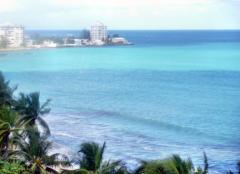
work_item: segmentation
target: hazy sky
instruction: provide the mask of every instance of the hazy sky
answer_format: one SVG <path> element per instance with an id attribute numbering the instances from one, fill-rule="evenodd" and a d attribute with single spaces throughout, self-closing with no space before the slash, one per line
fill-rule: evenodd
<path id="1" fill-rule="evenodd" d="M 110 29 L 240 29 L 240 0 L 0 0 L 0 23 L 4 23 L 9 22 L 18 24 L 22 24 L 29 29 L 76 29 L 87 28 L 92 24 L 98 21 L 105 23 Z"/>

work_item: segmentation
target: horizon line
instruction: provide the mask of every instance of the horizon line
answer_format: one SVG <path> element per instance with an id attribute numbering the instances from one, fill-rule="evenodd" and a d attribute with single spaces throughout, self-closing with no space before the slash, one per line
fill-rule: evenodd
<path id="1" fill-rule="evenodd" d="M 120 31 L 118 30 L 123 31 L 240 31 L 240 27 L 239 29 L 230 29 L 232 28 L 226 29 L 206 29 L 208 28 L 204 29 L 193 29 L 190 28 L 186 29 L 107 29 L 110 31 Z M 52 31 L 57 30 L 90 30 L 87 28 L 75 28 L 69 29 L 71 28 L 67 29 L 66 28 L 60 29 L 61 28 L 56 29 L 38 28 L 26 29 L 25 27 L 25 30 L 49 30 L 47 31 L 52 30 Z"/>

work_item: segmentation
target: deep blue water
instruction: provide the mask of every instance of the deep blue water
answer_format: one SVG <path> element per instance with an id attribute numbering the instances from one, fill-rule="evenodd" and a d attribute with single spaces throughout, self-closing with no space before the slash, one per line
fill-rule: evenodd
<path id="1" fill-rule="evenodd" d="M 150 159 L 163 158 L 173 153 L 178 153 L 185 157 L 191 157 L 198 166 L 202 164 L 202 152 L 206 151 L 209 157 L 210 167 L 211 172 L 222 172 L 228 169 L 234 169 L 240 154 L 240 136 L 239 132 L 240 112 L 240 31 L 111 31 L 111 33 L 118 33 L 136 44 L 131 46 L 92 48 L 77 48 L 47 49 L 6 53 L 0 53 L 0 68 L 11 81 L 11 84 L 19 84 L 19 91 L 41 91 L 42 99 L 52 98 L 52 111 L 50 115 L 43 117 L 49 122 L 52 132 L 52 138 L 57 144 L 59 151 L 77 151 L 80 143 L 84 141 L 91 140 L 102 143 L 107 142 L 106 158 L 126 160 L 129 165 L 136 164 L 136 159 Z M 77 34 L 77 31 L 36 31 L 43 35 L 58 35 Z"/>
<path id="2" fill-rule="evenodd" d="M 181 45 L 190 44 L 203 43 L 226 42 L 240 42 L 240 30 L 204 30 L 206 31 L 198 30 L 178 30 L 174 31 L 168 30 L 161 30 L 163 31 L 155 30 L 150 31 L 140 30 L 135 31 L 129 30 L 110 30 L 108 34 L 111 36 L 114 34 L 118 34 L 123 37 L 127 38 L 131 42 L 137 44 L 138 46 L 143 45 Z M 81 30 L 42 30 L 30 30 L 26 32 L 30 36 L 37 36 L 35 35 L 44 36 L 58 36 L 62 37 L 67 36 L 73 36 L 80 37 L 82 32 Z"/>

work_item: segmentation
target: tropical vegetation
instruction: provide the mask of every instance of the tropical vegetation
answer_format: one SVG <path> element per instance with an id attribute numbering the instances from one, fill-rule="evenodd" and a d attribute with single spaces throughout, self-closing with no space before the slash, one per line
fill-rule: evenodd
<path id="1" fill-rule="evenodd" d="M 7 37 L 0 36 L 0 49 L 3 48 L 7 48 L 8 42 L 9 41 L 5 38 Z"/>
<path id="2" fill-rule="evenodd" d="M 128 170 L 124 162 L 120 160 L 115 161 L 109 160 L 104 160 L 104 154 L 106 149 L 106 145 L 105 141 L 102 145 L 94 142 L 85 142 L 80 145 L 75 162 L 78 166 L 77 170 L 70 167 L 74 162 L 67 157 L 66 155 L 58 153 L 52 153 L 54 148 L 49 138 L 51 134 L 49 126 L 42 116 L 50 112 L 49 104 L 50 100 L 45 101 L 41 105 L 40 98 L 40 93 L 36 92 L 27 94 L 21 93 L 16 97 L 14 94 L 17 88 L 10 86 L 9 81 L 6 81 L 2 73 L 0 71 L 0 174 L 84 174 L 205 174 L 209 173 L 208 157 L 204 151 L 203 157 L 204 167 L 195 167 L 191 159 L 182 159 L 179 155 L 175 154 L 167 158 L 159 160 L 143 161 L 140 162 L 138 167 L 133 171 Z M 240 174 L 240 161 L 237 165 L 238 173 Z M 231 171 L 225 171 L 229 174 L 234 173 Z"/>

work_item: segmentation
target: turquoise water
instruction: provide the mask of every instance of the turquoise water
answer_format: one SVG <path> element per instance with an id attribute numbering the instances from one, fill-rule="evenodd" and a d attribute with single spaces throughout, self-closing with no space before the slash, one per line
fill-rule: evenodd
<path id="1" fill-rule="evenodd" d="M 208 44 L 173 46 L 153 46 L 149 47 L 139 46 L 110 47 L 98 48 L 72 48 L 50 49 L 31 51 L 25 51 L 9 53 L 1 58 L 1 69 L 4 71 L 12 71 L 16 72 L 21 71 L 52 71 L 73 70 L 96 69 L 132 70 L 139 69 L 164 71 L 191 70 L 225 70 L 236 71 L 240 70 L 239 48 L 239 43 L 227 43 L 223 44 L 219 43 L 210 43 Z M 24 56 L 24 61 L 20 58 Z"/>
<path id="2" fill-rule="evenodd" d="M 9 52 L 0 53 L 0 68 L 11 82 L 11 84 L 19 84 L 19 91 L 29 92 L 34 91 L 41 91 L 42 99 L 52 98 L 52 112 L 44 118 L 49 122 L 52 132 L 52 139 L 62 151 L 76 152 L 81 142 L 91 140 L 99 142 L 107 141 L 107 149 L 106 158 L 126 160 L 128 165 L 132 166 L 136 164 L 137 159 L 150 159 L 163 158 L 173 153 L 178 153 L 185 157 L 192 157 L 196 164 L 202 165 L 202 152 L 206 151 L 209 156 L 210 171 L 221 172 L 227 169 L 234 169 L 236 160 L 239 160 L 240 139 L 239 130 L 240 118 L 240 42 L 227 40 L 199 42 L 191 42 L 187 39 L 187 44 L 177 42 L 165 44 L 157 41 L 158 36 L 145 44 L 136 39 L 135 45 L 118 47 L 86 48 L 72 48 L 50 49 Z"/>

